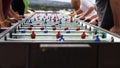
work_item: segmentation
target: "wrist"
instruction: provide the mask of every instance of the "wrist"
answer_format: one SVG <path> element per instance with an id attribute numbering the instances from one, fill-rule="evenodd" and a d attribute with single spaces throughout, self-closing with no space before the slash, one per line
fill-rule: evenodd
<path id="1" fill-rule="evenodd" d="M 74 12 L 74 15 L 77 15 L 77 12 Z"/>

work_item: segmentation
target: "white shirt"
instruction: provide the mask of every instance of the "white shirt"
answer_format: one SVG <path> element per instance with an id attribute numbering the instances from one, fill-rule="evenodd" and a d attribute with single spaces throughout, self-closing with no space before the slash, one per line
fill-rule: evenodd
<path id="1" fill-rule="evenodd" d="M 94 5 L 96 4 L 96 2 L 95 4 L 96 0 L 87 0 L 90 2 Z"/>
<path id="2" fill-rule="evenodd" d="M 90 7 L 94 7 L 95 3 L 95 0 L 91 1 L 93 0 L 80 0 L 80 9 L 84 12 L 82 13 L 86 13 Z M 87 16 L 90 16 L 97 13 L 95 10 L 95 9 Z"/>

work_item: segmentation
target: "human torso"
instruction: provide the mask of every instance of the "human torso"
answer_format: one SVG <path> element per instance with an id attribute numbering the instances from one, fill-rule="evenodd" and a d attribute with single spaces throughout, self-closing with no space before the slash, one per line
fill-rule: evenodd
<path id="1" fill-rule="evenodd" d="M 99 18 L 99 26 L 105 29 L 109 30 L 114 24 L 113 25 L 114 21 L 113 23 L 113 18 L 111 9 L 109 0 L 96 0 L 97 11 Z"/>

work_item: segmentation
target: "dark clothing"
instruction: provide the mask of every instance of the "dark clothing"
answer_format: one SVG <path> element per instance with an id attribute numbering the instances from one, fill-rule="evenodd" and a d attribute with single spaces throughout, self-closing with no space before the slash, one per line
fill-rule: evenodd
<path id="1" fill-rule="evenodd" d="M 20 15 L 24 15 L 24 10 L 25 6 L 23 0 L 12 0 L 12 8 L 14 11 L 19 13 Z"/>
<path id="2" fill-rule="evenodd" d="M 100 27 L 104 28 L 105 29 L 109 30 L 113 27 L 114 23 L 112 12 L 110 5 L 110 0 L 96 0 L 97 11 L 98 13 L 100 23 Z"/>
<path id="3" fill-rule="evenodd" d="M 3 7 L 3 11 L 5 18 L 7 17 L 9 12 L 10 6 L 12 0 L 2 0 Z"/>

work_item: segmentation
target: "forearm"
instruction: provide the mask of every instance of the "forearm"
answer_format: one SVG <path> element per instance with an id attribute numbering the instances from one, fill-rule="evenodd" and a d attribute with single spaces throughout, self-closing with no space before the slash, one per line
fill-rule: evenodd
<path id="1" fill-rule="evenodd" d="M 95 8 L 91 7 L 83 14 L 84 17 L 90 14 L 94 9 Z"/>
<path id="2" fill-rule="evenodd" d="M 2 0 L 0 0 L 0 20 L 1 20 L 5 19 L 3 11 Z"/>
<path id="3" fill-rule="evenodd" d="M 82 13 L 82 10 L 80 9 L 79 8 L 76 12 L 77 15 Z"/>
<path id="4" fill-rule="evenodd" d="M 89 18 L 91 18 L 91 19 L 99 17 L 97 16 L 99 15 L 95 14 Z"/>
<path id="5" fill-rule="evenodd" d="M 12 16 L 16 13 L 13 11 L 11 5 L 10 7 L 9 14 Z"/>
<path id="6" fill-rule="evenodd" d="M 19 13 L 18 15 L 12 8 L 12 6 L 10 6 L 10 11 L 9 12 L 10 16 L 17 18 L 19 17 Z"/>
<path id="7" fill-rule="evenodd" d="M 116 33 L 120 35 L 120 15 L 119 11 L 120 13 L 120 8 L 117 6 L 120 6 L 120 1 L 118 0 L 110 0 L 110 3 L 111 7 L 114 20 L 114 24 L 112 28 L 111 27 L 110 31 Z"/>
<path id="8" fill-rule="evenodd" d="M 79 8 L 79 6 L 77 4 L 79 3 L 78 0 L 71 0 L 71 7 L 75 9 L 76 12 Z"/>
<path id="9" fill-rule="evenodd" d="M 110 0 L 110 2 L 113 14 L 114 22 L 114 27 L 119 28 L 120 28 L 120 8 L 117 6 L 120 6 L 120 1 L 118 0 Z"/>

